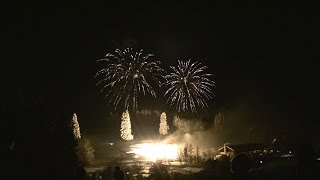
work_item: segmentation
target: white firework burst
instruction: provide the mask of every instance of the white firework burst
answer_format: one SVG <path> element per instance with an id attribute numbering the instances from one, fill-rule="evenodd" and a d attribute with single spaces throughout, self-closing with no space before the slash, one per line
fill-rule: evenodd
<path id="1" fill-rule="evenodd" d="M 212 98 L 213 92 L 212 94 L 212 89 L 214 86 L 214 82 L 209 78 L 213 76 L 212 74 L 204 73 L 207 67 L 202 65 L 196 61 L 192 63 L 191 60 L 185 62 L 178 60 L 178 66 L 169 66 L 173 72 L 165 76 L 166 80 L 165 84 L 168 89 L 166 90 L 165 95 L 167 98 L 167 103 L 171 102 L 170 103 L 170 107 L 171 106 L 175 105 L 175 107 L 179 112 L 191 110 L 192 112 L 196 112 L 198 107 L 203 108 L 208 107 L 207 101 Z"/>
<path id="2" fill-rule="evenodd" d="M 164 79 L 164 70 L 160 66 L 160 61 L 155 61 L 149 60 L 154 56 L 151 54 L 143 55 L 141 50 L 138 52 L 134 52 L 131 48 L 127 48 L 122 51 L 118 49 L 115 50 L 115 54 L 108 53 L 104 58 L 97 62 L 104 62 L 105 64 L 104 68 L 98 71 L 95 76 L 102 79 L 96 85 L 102 85 L 101 92 L 106 91 L 106 98 L 109 98 L 109 103 L 113 103 L 115 110 L 119 104 L 123 105 L 124 109 L 129 109 L 130 106 L 133 110 L 137 109 L 138 100 L 138 96 L 143 95 L 149 94 L 153 97 L 156 97 L 156 93 L 153 86 L 161 87 L 161 80 Z"/>

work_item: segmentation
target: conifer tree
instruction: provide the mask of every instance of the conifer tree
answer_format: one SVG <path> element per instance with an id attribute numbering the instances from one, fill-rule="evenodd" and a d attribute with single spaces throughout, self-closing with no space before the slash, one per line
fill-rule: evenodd
<path id="1" fill-rule="evenodd" d="M 166 114 L 164 111 L 160 116 L 159 132 L 161 135 L 165 135 L 168 134 L 169 125 L 168 127 L 167 123 L 167 119 Z"/>
<path id="2" fill-rule="evenodd" d="M 127 109 L 125 112 L 123 112 L 121 119 L 121 128 L 120 130 L 121 134 L 121 138 L 127 141 L 133 140 L 133 135 L 131 134 L 132 132 L 131 128 L 131 124 L 129 112 Z"/>
<path id="3" fill-rule="evenodd" d="M 73 116 L 72 120 L 72 124 L 73 134 L 76 139 L 81 139 L 80 127 L 78 122 L 76 113 L 74 113 Z"/>

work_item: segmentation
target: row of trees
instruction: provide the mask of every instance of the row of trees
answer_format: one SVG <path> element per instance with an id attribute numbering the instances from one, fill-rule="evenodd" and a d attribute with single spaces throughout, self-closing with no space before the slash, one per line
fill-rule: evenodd
<path id="1" fill-rule="evenodd" d="M 207 160 L 213 158 L 216 153 L 216 152 L 213 151 L 209 149 L 206 151 L 200 151 L 199 145 L 198 144 L 195 148 L 191 143 L 186 143 L 184 147 L 183 148 L 179 150 L 178 157 L 178 159 L 181 164 L 184 163 L 191 165 L 201 165 Z"/>
<path id="2" fill-rule="evenodd" d="M 194 148 L 192 144 L 186 143 L 183 149 L 181 150 L 180 151 L 178 155 L 178 160 L 179 160 L 181 164 L 183 161 L 189 164 L 199 164 L 200 158 L 199 146 L 196 147 L 196 150 L 194 150 Z"/>
<path id="3" fill-rule="evenodd" d="M 127 109 L 126 111 L 122 113 L 121 122 L 121 128 L 120 130 L 121 134 L 120 135 L 122 139 L 128 141 L 133 140 L 134 136 L 132 134 L 131 124 L 129 112 Z M 159 134 L 163 135 L 167 135 L 168 134 L 169 126 L 167 123 L 167 119 L 166 114 L 165 112 L 162 112 L 160 116 L 159 133 Z"/>

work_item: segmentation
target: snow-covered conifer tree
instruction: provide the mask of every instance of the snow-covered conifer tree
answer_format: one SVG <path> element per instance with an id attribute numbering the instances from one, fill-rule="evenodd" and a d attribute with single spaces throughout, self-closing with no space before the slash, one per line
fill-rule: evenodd
<path id="1" fill-rule="evenodd" d="M 81 139 L 81 136 L 79 124 L 78 122 L 76 113 L 74 113 L 73 116 L 72 120 L 72 124 L 73 134 L 76 139 Z"/>
<path id="2" fill-rule="evenodd" d="M 120 130 L 121 134 L 121 138 L 127 141 L 129 141 L 133 139 L 133 135 L 130 133 L 132 133 L 131 130 L 131 125 L 129 111 L 127 110 L 124 112 L 123 113 L 121 119 L 121 128 Z"/>
<path id="3" fill-rule="evenodd" d="M 167 120 L 166 113 L 164 112 L 162 112 L 160 116 L 160 123 L 159 132 L 161 135 L 165 135 L 168 134 L 169 126 L 167 124 Z"/>

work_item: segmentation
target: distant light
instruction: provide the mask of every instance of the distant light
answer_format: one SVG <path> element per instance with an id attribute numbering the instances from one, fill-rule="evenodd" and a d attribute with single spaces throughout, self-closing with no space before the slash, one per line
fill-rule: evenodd
<path id="1" fill-rule="evenodd" d="M 262 162 L 264 161 L 260 161 L 260 164 L 264 163 Z"/>
<path id="2" fill-rule="evenodd" d="M 110 146 L 111 144 L 111 146 L 115 144 L 113 143 L 109 143 Z"/>
<path id="3" fill-rule="evenodd" d="M 320 158 L 317 158 L 318 161 L 320 161 Z"/>
<path id="4" fill-rule="evenodd" d="M 290 154 L 293 152 L 289 151 L 289 155 Z"/>
<path id="5" fill-rule="evenodd" d="M 293 155 L 291 154 L 285 154 L 281 155 L 282 158 L 286 158 L 293 157 Z"/>

